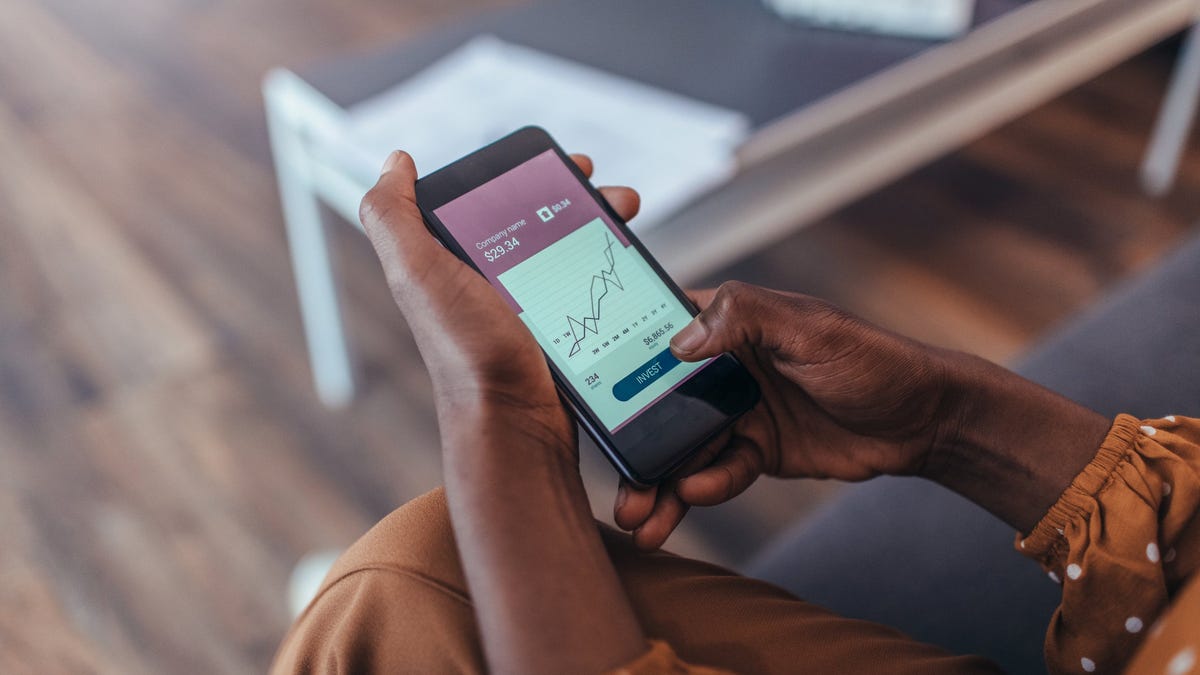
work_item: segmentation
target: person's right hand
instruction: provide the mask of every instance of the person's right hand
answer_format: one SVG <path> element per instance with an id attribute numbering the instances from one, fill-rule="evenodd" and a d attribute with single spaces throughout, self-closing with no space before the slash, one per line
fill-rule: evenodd
<path id="1" fill-rule="evenodd" d="M 760 476 L 829 478 L 856 481 L 882 474 L 916 474 L 955 421 L 956 397 L 949 386 L 950 372 L 962 355 L 938 350 L 877 328 L 815 298 L 733 282 L 691 295 L 703 311 L 670 342 L 673 351 L 681 360 L 694 362 L 731 351 L 749 368 L 763 391 L 763 400 L 672 479 L 646 491 L 622 484 L 614 516 L 620 527 L 632 531 L 639 548 L 660 547 L 691 505 L 715 505 L 737 496 Z"/>

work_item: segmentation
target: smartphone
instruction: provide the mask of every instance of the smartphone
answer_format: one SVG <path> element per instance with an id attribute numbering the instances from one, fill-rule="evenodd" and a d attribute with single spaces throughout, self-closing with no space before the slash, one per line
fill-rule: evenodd
<path id="1" fill-rule="evenodd" d="M 697 363 L 683 363 L 672 355 L 668 342 L 698 311 L 548 133 L 537 127 L 525 127 L 417 181 L 417 200 L 430 231 L 450 250 L 485 277 L 523 321 L 543 349 L 564 402 L 621 475 L 638 485 L 651 485 L 663 480 L 706 442 L 757 403 L 760 391 L 748 371 L 729 353 Z"/>

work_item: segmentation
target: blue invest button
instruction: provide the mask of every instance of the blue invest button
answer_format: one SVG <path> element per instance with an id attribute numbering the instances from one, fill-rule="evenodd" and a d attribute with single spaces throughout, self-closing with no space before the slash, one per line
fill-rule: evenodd
<path id="1" fill-rule="evenodd" d="M 628 401 L 681 362 L 673 356 L 669 348 L 659 353 L 653 358 L 614 385 L 612 391 L 615 398 L 621 401 Z"/>

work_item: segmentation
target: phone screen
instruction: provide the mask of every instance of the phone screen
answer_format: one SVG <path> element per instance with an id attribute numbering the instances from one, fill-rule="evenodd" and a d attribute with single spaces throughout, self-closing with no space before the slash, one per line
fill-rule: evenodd
<path id="1" fill-rule="evenodd" d="M 480 270 L 511 305 L 558 368 L 603 425 L 613 434 L 712 362 L 684 363 L 673 357 L 668 340 L 691 320 L 691 314 L 555 151 L 548 150 L 432 211 Z"/>

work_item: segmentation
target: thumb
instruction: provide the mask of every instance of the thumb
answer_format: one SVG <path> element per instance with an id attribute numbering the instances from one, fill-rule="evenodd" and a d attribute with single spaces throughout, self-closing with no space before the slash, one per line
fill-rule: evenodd
<path id="1" fill-rule="evenodd" d="M 417 172 L 412 157 L 403 151 L 393 151 L 384 163 L 378 181 L 364 196 L 360 204 L 359 214 L 361 223 L 372 239 L 381 234 L 410 226 L 414 216 L 418 226 L 421 222 L 419 210 L 416 203 L 415 186 Z"/>
<path id="2" fill-rule="evenodd" d="M 795 330 L 794 322 L 789 320 L 798 313 L 793 297 L 746 283 L 732 281 L 722 284 L 707 307 L 671 339 L 671 349 L 678 358 L 685 361 L 697 361 L 731 351 L 746 344 L 778 350 L 787 339 L 787 332 Z"/>
<path id="3" fill-rule="evenodd" d="M 411 156 L 402 151 L 395 151 L 388 156 L 377 182 L 362 199 L 359 212 L 361 223 L 376 252 L 394 296 L 399 302 L 406 293 L 415 272 L 428 269 L 453 270 L 455 265 L 447 264 L 452 257 L 427 230 L 416 200 L 415 186 L 417 171 Z"/>

